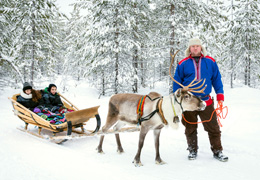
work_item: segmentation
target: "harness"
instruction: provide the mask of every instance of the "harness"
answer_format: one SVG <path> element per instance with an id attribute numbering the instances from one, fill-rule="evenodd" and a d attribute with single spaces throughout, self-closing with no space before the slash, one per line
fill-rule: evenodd
<path id="1" fill-rule="evenodd" d="M 157 104 L 157 108 L 159 109 L 159 116 L 161 117 L 162 121 L 166 126 L 168 123 L 164 116 L 162 109 L 162 103 L 163 99 L 160 99 Z"/>
<path id="2" fill-rule="evenodd" d="M 139 101 L 137 108 L 137 112 L 139 118 L 140 117 L 143 115 L 143 109 L 145 101 L 147 95 L 143 96 L 142 96 Z"/>
<path id="3" fill-rule="evenodd" d="M 143 109 L 146 97 L 147 97 L 152 101 L 156 100 L 160 98 L 161 98 L 163 97 L 159 97 L 152 99 L 147 95 L 143 96 L 142 96 L 139 101 L 137 108 L 137 116 L 138 114 L 137 121 L 138 119 L 137 125 L 142 125 L 140 124 L 144 121 L 146 121 L 153 117 L 155 113 L 159 112 L 159 109 L 157 108 L 152 112 L 148 115 L 142 118 L 143 113 Z M 158 100 L 156 108 L 158 106 L 158 102 L 159 102 Z"/>
<path id="4" fill-rule="evenodd" d="M 177 99 L 175 94 L 172 95 L 174 95 L 174 99 L 180 106 L 182 110 L 182 114 L 183 112 L 182 102 L 183 98 L 182 97 L 180 103 Z M 174 112 L 175 117 L 176 115 L 175 110 Z M 172 105 L 173 107 L 173 104 Z"/>
<path id="5" fill-rule="evenodd" d="M 143 96 L 142 96 L 139 101 L 137 108 L 138 120 L 138 125 L 142 125 L 140 124 L 144 121 L 146 121 L 150 119 L 154 116 L 154 114 L 158 113 L 163 123 L 163 124 L 167 125 L 168 123 L 164 116 L 162 108 L 163 97 L 158 97 L 154 99 L 152 99 L 147 95 Z M 159 99 L 159 100 L 156 105 L 156 109 L 146 116 L 144 117 L 142 117 L 143 113 L 143 110 L 146 97 L 147 97 L 152 101 Z M 177 116 L 172 102 L 171 100 L 172 107 L 174 114 L 175 118 Z M 175 99 L 176 101 L 176 96 Z"/>

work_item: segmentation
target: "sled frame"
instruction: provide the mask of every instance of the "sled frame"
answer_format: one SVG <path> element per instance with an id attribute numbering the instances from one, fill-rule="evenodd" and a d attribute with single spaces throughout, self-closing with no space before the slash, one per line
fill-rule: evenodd
<path id="1" fill-rule="evenodd" d="M 85 108 L 86 111 L 90 110 L 91 112 L 86 118 L 75 124 L 74 122 L 71 123 L 70 119 L 67 119 L 67 122 L 57 125 L 51 124 L 47 121 L 36 114 L 16 101 L 19 94 L 15 94 L 12 98 L 7 98 L 11 101 L 14 111 L 13 109 L 14 114 L 18 116 L 22 121 L 24 121 L 25 125 L 24 129 L 18 128 L 19 129 L 23 131 L 41 138 L 46 139 L 44 136 L 41 135 L 41 129 L 45 129 L 52 132 L 55 137 L 57 133 L 59 133 L 65 131 L 67 131 L 67 136 L 70 136 L 72 131 L 73 132 L 84 134 L 85 133 L 84 126 L 88 120 L 95 117 L 97 121 L 97 125 L 95 130 L 89 133 L 91 134 L 95 133 L 99 131 L 101 124 L 101 120 L 98 111 L 99 106 L 94 107 L 86 109 Z M 79 111 L 80 111 L 77 107 L 64 97 L 63 95 L 59 94 L 65 107 L 69 109 L 74 110 L 74 112 Z M 28 129 L 28 124 L 38 127 L 38 134 L 30 131 Z M 81 130 L 82 131 L 74 130 L 80 126 Z M 49 137 L 47 139 L 51 139 L 54 137 Z M 70 127 L 69 124 L 73 124 Z"/>

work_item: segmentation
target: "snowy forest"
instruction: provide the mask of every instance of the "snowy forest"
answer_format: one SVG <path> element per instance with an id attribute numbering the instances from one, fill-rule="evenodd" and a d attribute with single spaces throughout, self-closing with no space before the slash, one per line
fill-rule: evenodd
<path id="1" fill-rule="evenodd" d="M 62 77 L 64 83 L 62 89 L 66 91 L 66 80 L 71 77 L 76 81 L 88 81 L 99 91 L 100 95 L 108 95 L 126 92 L 138 93 L 139 89 L 143 87 L 153 87 L 156 82 L 162 81 L 167 83 L 171 88 L 172 82 L 169 76 L 169 68 L 172 54 L 179 50 L 172 69 L 172 75 L 178 61 L 184 58 L 184 52 L 187 47 L 188 40 L 193 37 L 199 37 L 202 41 L 207 50 L 208 54 L 216 60 L 221 72 L 223 82 L 233 87 L 237 82 L 254 88 L 260 88 L 260 55 L 259 51 L 260 37 L 260 0 L 157 0 L 78 0 L 73 3 L 73 12 L 68 16 L 60 11 L 54 0 L 0 0 L 0 89 L 7 86 L 15 88 L 21 88 L 23 82 L 28 81 L 35 87 L 43 81 L 51 82 L 58 76 Z"/>

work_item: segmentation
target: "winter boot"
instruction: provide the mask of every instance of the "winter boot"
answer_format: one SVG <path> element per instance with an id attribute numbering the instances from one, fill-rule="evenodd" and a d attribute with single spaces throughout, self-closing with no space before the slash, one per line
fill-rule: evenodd
<path id="1" fill-rule="evenodd" d="M 222 151 L 220 151 L 213 154 L 213 156 L 214 158 L 222 162 L 224 162 L 228 161 L 228 157 L 223 154 Z"/>
<path id="2" fill-rule="evenodd" d="M 193 151 L 190 151 L 189 156 L 188 154 L 188 159 L 191 160 L 195 160 L 197 156 L 197 152 Z"/>

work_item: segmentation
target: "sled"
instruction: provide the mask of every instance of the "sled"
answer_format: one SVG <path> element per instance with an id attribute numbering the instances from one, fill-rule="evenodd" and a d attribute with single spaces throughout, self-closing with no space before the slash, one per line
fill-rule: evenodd
<path id="1" fill-rule="evenodd" d="M 24 129 L 18 128 L 20 130 L 41 138 L 46 139 L 52 140 L 52 142 L 59 144 L 66 141 L 72 137 L 72 132 L 78 134 L 81 136 L 90 136 L 98 132 L 100 128 L 101 124 L 101 120 L 98 111 L 99 106 L 89 108 L 80 110 L 68 100 L 63 96 L 59 94 L 63 103 L 65 107 L 69 109 L 74 110 L 73 112 L 69 112 L 65 114 L 66 122 L 57 125 L 53 124 L 39 116 L 21 104 L 17 102 L 17 96 L 21 94 L 15 94 L 12 98 L 8 98 L 11 102 L 13 106 L 14 110 L 14 114 L 18 116 L 21 120 L 25 122 L 25 126 Z M 84 126 L 91 118 L 96 118 L 96 126 L 95 131 L 85 130 Z M 54 136 L 47 136 L 41 134 L 42 128 L 52 132 Z M 33 132 L 28 130 L 28 124 L 38 127 L 38 133 Z M 58 137 L 57 133 L 63 132 L 67 130 L 67 135 Z M 77 130 L 80 128 L 82 130 Z"/>

